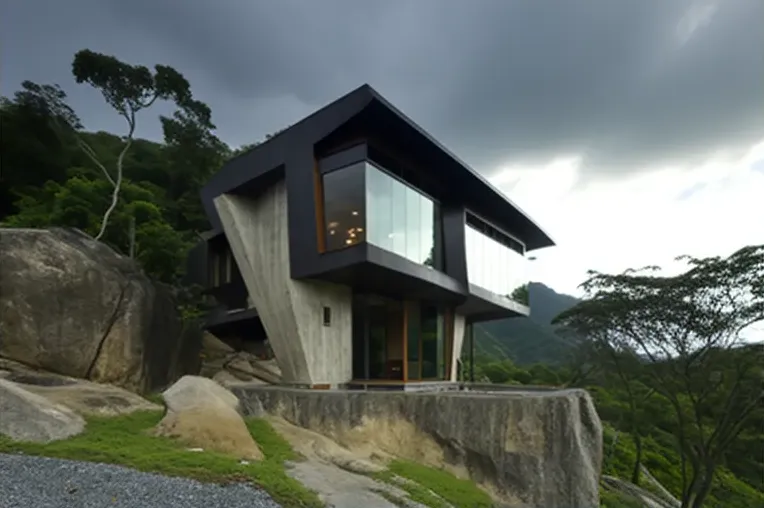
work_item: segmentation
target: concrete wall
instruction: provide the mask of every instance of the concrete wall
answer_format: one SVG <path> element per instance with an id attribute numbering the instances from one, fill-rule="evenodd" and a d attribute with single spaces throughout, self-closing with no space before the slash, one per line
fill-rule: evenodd
<path id="1" fill-rule="evenodd" d="M 215 199 L 214 203 L 235 259 L 271 344 L 285 383 L 312 384 L 336 384 L 350 381 L 352 373 L 352 295 L 351 288 L 332 284 L 292 280 L 290 276 L 286 185 L 282 180 L 255 198 L 225 194 Z M 323 307 L 331 308 L 331 325 L 323 325 Z"/>
<path id="2" fill-rule="evenodd" d="M 464 340 L 465 330 L 465 319 L 464 315 L 456 313 L 454 317 L 453 336 L 451 339 L 452 348 L 451 361 L 451 374 L 450 381 L 457 381 L 458 370 L 457 369 L 457 363 L 461 355 Z"/>

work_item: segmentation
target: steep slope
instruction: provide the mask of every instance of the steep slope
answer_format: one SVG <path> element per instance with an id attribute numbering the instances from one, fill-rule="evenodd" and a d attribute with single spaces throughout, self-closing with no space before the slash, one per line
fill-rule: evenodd
<path id="1" fill-rule="evenodd" d="M 554 317 L 575 305 L 579 301 L 571 296 L 558 293 L 541 283 L 530 283 L 529 288 L 531 315 L 526 318 L 516 318 L 486 322 L 475 326 L 475 343 L 476 353 L 487 356 L 511 359 L 516 365 L 526 365 L 535 363 L 558 364 L 564 360 L 573 343 L 557 334 L 551 322 Z"/>

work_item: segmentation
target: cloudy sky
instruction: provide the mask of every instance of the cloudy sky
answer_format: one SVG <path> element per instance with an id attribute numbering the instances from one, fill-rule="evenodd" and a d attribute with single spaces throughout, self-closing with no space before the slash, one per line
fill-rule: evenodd
<path id="1" fill-rule="evenodd" d="M 532 275 L 560 291 L 575 293 L 588 268 L 610 271 L 651 264 L 667 264 L 674 256 L 727 254 L 744 245 L 764 241 L 764 0 L 645 0 L 622 2 L 607 0 L 390 0 L 383 2 L 351 0 L 130 0 L 2 0 L 2 66 L 0 92 L 10 95 L 23 79 L 62 84 L 88 128 L 118 131 L 124 127 L 95 91 L 73 83 L 69 69 L 73 52 L 85 47 L 133 62 L 171 64 L 187 76 L 197 97 L 211 105 L 220 137 L 233 146 L 251 142 L 289 124 L 361 84 L 367 82 L 502 189 L 554 236 L 559 246 L 537 255 Z M 160 133 L 154 112 L 141 117 L 140 135 L 157 138 Z"/>

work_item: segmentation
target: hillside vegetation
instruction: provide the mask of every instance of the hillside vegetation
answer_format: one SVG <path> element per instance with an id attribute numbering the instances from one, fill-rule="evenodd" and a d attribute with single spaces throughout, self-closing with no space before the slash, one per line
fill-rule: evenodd
<path id="1" fill-rule="evenodd" d="M 678 277 L 664 277 L 658 272 L 630 272 L 614 276 L 596 273 L 584 286 L 587 295 L 580 301 L 559 295 L 539 284 L 531 285 L 532 314 L 529 318 L 485 324 L 477 335 L 475 378 L 496 383 L 584 387 L 591 392 L 605 427 L 604 474 L 624 479 L 655 493 L 656 488 L 645 480 L 645 470 L 688 508 L 705 506 L 723 508 L 764 506 L 764 408 L 761 389 L 764 378 L 764 345 L 739 340 L 748 325 L 764 319 L 764 246 L 744 248 L 728 258 L 689 259 L 690 269 Z M 629 500 L 603 491 L 603 506 L 628 507 Z M 533 347 L 534 332 L 540 344 Z"/>
<path id="2" fill-rule="evenodd" d="M 591 390 L 606 428 L 605 473 L 645 486 L 642 465 L 682 502 L 682 508 L 764 506 L 764 409 L 762 401 L 764 354 L 760 345 L 741 345 L 739 337 L 744 325 L 764 318 L 764 247 L 749 247 L 726 259 L 690 260 L 688 273 L 668 278 L 658 273 L 594 274 L 584 286 L 586 295 L 579 301 L 536 283 L 530 286 L 531 317 L 487 323 L 476 327 L 477 377 L 499 383 L 581 386 Z M 79 228 L 137 260 L 152 278 L 179 286 L 188 249 L 198 240 L 198 234 L 209 227 L 199 199 L 199 188 L 236 152 L 215 136 L 211 109 L 193 98 L 190 84 L 174 69 L 162 66 L 149 69 L 85 50 L 74 56 L 73 75 L 78 82 L 102 91 L 106 104 L 125 120 L 123 132 L 87 132 L 59 86 L 25 82 L 14 95 L 0 100 L 2 167 L 0 177 L 0 223 L 7 227 L 69 226 Z M 133 138 L 136 125 L 152 119 L 157 101 L 175 106 L 174 114 L 160 119 L 164 134 L 161 142 Z M 605 491 L 604 506 L 628 506 L 629 502 Z"/>
<path id="3" fill-rule="evenodd" d="M 574 341 L 560 336 L 556 327 L 550 323 L 554 317 L 574 306 L 579 301 L 568 295 L 560 294 L 540 283 L 531 282 L 528 288 L 531 313 L 528 317 L 491 321 L 475 325 L 475 338 L 476 354 L 486 356 L 511 360 L 516 365 L 524 366 L 540 363 L 548 365 L 560 365 L 565 362 L 575 345 Z"/>

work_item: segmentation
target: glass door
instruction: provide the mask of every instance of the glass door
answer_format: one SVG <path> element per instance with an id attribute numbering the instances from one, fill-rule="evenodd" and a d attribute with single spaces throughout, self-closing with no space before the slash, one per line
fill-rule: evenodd
<path id="1" fill-rule="evenodd" d="M 404 344 L 404 308 L 402 303 L 391 299 L 368 295 L 356 295 L 353 301 L 353 378 L 360 380 L 403 380 Z"/>
<path id="2" fill-rule="evenodd" d="M 407 340 L 407 380 L 417 381 L 422 379 L 421 348 L 421 319 L 420 306 L 419 302 L 407 302 L 406 307 L 407 313 L 406 318 Z"/>

